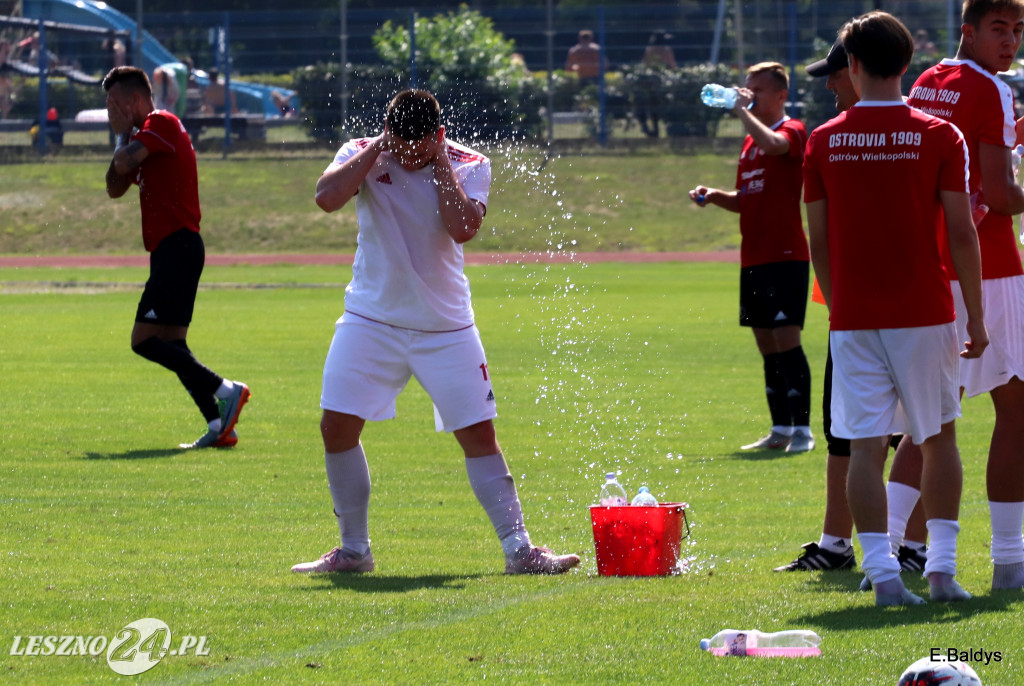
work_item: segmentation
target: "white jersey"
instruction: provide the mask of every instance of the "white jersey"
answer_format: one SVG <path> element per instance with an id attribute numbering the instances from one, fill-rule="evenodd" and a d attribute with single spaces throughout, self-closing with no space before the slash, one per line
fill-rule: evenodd
<path id="1" fill-rule="evenodd" d="M 463 248 L 447 234 L 441 220 L 433 164 L 414 171 L 406 171 L 389 152 L 382 152 L 360 187 L 356 199 L 358 226 L 358 243 L 353 266 L 353 278 L 346 288 L 345 307 L 347 312 L 397 327 L 429 332 L 450 331 L 471 326 L 474 321 L 469 284 L 464 274 Z M 468 198 L 487 206 L 491 178 L 490 159 L 465 146 L 447 140 L 447 151 L 457 178 Z M 329 169 L 346 161 L 368 145 L 371 139 L 353 139 L 340 149 Z"/>

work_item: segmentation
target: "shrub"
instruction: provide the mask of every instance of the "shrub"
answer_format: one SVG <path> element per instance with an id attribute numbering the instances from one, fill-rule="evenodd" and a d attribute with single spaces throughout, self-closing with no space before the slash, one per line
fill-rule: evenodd
<path id="1" fill-rule="evenodd" d="M 416 19 L 417 85 L 431 91 L 443 106 L 445 125 L 453 138 L 475 140 L 486 138 L 498 140 L 526 136 L 538 131 L 542 123 L 539 112 L 543 102 L 543 83 L 528 74 L 522 64 L 513 60 L 514 44 L 494 30 L 491 20 L 463 7 L 459 11 Z M 392 95 L 412 81 L 409 58 L 411 40 L 408 28 L 388 21 L 374 36 L 374 43 L 382 62 L 381 66 L 348 66 L 350 120 L 345 125 L 346 133 L 379 130 L 384 107 Z M 340 87 L 337 64 L 320 64 L 295 71 L 293 77 L 311 135 L 319 139 L 337 139 L 341 120 Z"/>
<path id="2" fill-rule="evenodd" d="M 737 83 L 737 71 L 721 65 L 700 64 L 671 69 L 641 65 L 623 66 L 624 90 L 628 96 L 635 112 L 649 111 L 655 113 L 659 119 L 665 122 L 667 134 L 671 137 L 698 136 L 714 135 L 716 123 L 724 116 L 725 110 L 704 106 L 698 95 L 704 84 L 716 82 L 725 85 Z"/>

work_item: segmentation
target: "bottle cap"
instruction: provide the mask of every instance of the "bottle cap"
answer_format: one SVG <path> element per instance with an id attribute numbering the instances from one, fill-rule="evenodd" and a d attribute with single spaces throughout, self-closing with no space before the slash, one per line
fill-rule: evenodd
<path id="1" fill-rule="evenodd" d="M 701 649 L 706 651 L 710 649 L 710 640 L 706 638 L 702 638 L 700 641 L 700 647 Z"/>
<path id="2" fill-rule="evenodd" d="M 611 479 L 615 479 L 616 476 L 615 473 L 606 473 L 606 479 L 611 480 Z"/>
<path id="3" fill-rule="evenodd" d="M 649 489 L 647 486 L 643 486 L 639 488 L 639 493 L 649 493 Z"/>

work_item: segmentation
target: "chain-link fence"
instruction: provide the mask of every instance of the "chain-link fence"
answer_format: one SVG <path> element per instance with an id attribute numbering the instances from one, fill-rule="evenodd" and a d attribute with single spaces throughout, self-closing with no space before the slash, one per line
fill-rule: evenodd
<path id="1" fill-rule="evenodd" d="M 478 137 L 593 137 L 597 138 L 694 137 L 740 134 L 732 117 L 704 109 L 697 96 L 705 79 L 740 84 L 744 66 L 767 59 L 784 63 L 792 73 L 791 114 L 806 117 L 811 126 L 831 116 L 831 98 L 822 83 L 805 76 L 802 66 L 824 55 L 843 21 L 880 6 L 900 17 L 919 38 L 921 59 L 934 61 L 954 53 L 959 36 L 958 0 L 903 1 L 891 0 L 684 0 L 672 5 L 614 4 L 592 7 L 554 6 L 541 0 L 526 8 L 491 8 L 479 1 L 472 6 L 512 43 L 524 76 L 511 97 L 507 86 L 491 89 L 493 120 L 473 118 Z M 219 65 L 216 40 L 219 31 L 230 25 L 230 71 L 233 79 L 253 81 L 284 90 L 299 87 L 304 73 L 315 75 L 323 105 L 308 98 L 295 120 L 308 123 L 307 134 L 329 140 L 374 124 L 366 110 L 376 108 L 386 94 L 370 92 L 375 88 L 391 92 L 418 77 L 427 84 L 438 64 L 416 68 L 423 51 L 409 53 L 408 64 L 386 64 L 373 40 L 384 26 L 410 28 L 417 17 L 429 17 L 439 12 L 426 5 L 388 10 L 343 10 L 342 1 L 335 9 L 316 11 L 299 10 L 145 13 L 145 29 L 174 56 L 202 70 Z M 601 50 L 603 70 L 598 78 L 580 79 L 566 71 L 568 54 L 583 29 L 592 31 Z M 448 76 L 446 98 L 472 106 L 473 90 L 483 88 L 483 81 Z M 80 47 L 69 38 L 63 39 L 62 56 L 87 68 L 102 58 L 97 46 Z M 330 108 L 342 109 L 326 118 L 341 122 L 326 129 L 317 123 Z M 498 111 L 502 103 L 518 112 L 515 123 Z M 662 56 L 656 65 L 648 57 L 654 52 Z M 342 55 L 349 68 L 341 70 Z"/>

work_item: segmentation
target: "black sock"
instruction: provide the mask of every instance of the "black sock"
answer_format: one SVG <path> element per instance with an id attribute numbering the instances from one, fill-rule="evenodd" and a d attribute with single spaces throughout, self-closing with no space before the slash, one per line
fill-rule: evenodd
<path id="1" fill-rule="evenodd" d="M 764 366 L 765 388 L 766 395 L 773 426 L 792 426 L 785 379 L 780 360 L 781 355 L 777 353 L 763 355 Z"/>
<path id="2" fill-rule="evenodd" d="M 219 417 L 219 408 L 214 394 L 223 381 L 222 377 L 200 363 L 194 356 L 183 339 L 166 341 L 153 336 L 132 347 L 135 353 L 174 372 L 191 396 L 207 423 Z"/>
<path id="3" fill-rule="evenodd" d="M 809 426 L 811 397 L 810 396 L 811 377 L 809 367 L 801 345 L 789 350 L 778 354 L 780 367 L 785 378 L 792 425 L 797 426 Z"/>

